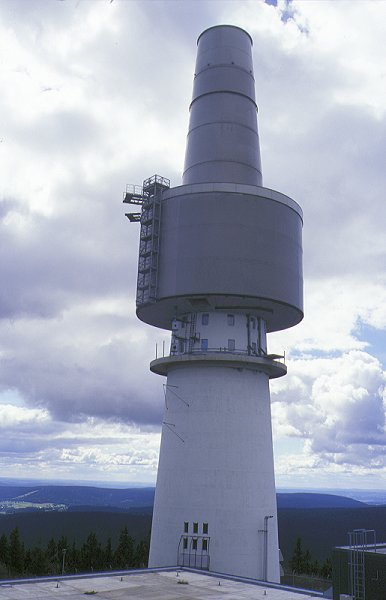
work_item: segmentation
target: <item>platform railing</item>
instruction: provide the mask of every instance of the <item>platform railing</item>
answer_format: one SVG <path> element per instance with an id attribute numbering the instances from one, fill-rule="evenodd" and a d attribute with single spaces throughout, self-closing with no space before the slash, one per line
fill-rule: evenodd
<path id="1" fill-rule="evenodd" d="M 250 356 L 257 358 L 262 358 L 274 361 L 284 365 L 286 364 L 286 359 L 285 352 L 282 354 L 272 354 L 261 351 L 249 351 L 246 349 L 237 349 L 231 350 L 226 347 L 212 347 L 203 349 L 201 348 L 194 348 L 190 350 L 171 350 L 168 354 L 165 347 L 165 342 L 162 343 L 162 350 L 159 352 L 158 344 L 156 342 L 155 351 L 155 359 L 178 356 L 195 355 L 201 355 L 218 353 L 230 355 Z"/>

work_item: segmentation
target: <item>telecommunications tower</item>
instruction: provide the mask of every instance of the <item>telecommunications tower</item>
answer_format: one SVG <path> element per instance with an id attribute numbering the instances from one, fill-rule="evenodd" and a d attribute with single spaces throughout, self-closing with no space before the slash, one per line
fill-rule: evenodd
<path id="1" fill-rule="evenodd" d="M 285 375 L 286 369 L 281 357 L 267 352 L 266 333 L 295 326 L 303 318 L 302 295 L 302 211 L 295 201 L 279 192 L 262 187 L 262 180 L 252 58 L 252 40 L 248 33 L 238 27 L 224 25 L 208 28 L 199 36 L 193 95 L 182 185 L 171 189 L 169 180 L 156 175 L 144 181 L 143 186 L 129 186 L 123 201 L 139 205 L 140 212 L 126 214 L 130 220 L 141 224 L 137 287 L 137 315 L 143 322 L 171 331 L 170 354 L 152 361 L 150 367 L 153 372 L 167 377 L 165 388 L 165 406 L 151 538 L 149 566 L 156 567 L 180 565 L 275 582 L 280 580 L 280 573 L 270 407 L 269 379 Z"/>

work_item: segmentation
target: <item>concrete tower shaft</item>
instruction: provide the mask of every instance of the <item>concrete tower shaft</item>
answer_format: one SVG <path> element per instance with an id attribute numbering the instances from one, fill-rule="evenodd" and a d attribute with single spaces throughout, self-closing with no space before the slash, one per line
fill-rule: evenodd
<path id="1" fill-rule="evenodd" d="M 166 408 L 164 418 L 152 529 L 149 566 L 170 566 L 176 564 L 258 579 L 278 582 L 280 578 L 276 504 L 272 447 L 271 420 L 268 375 L 245 364 L 216 363 L 214 356 L 212 362 L 186 363 L 169 368 L 166 388 Z M 266 516 L 272 516 L 267 529 L 265 521 Z"/>
<path id="2" fill-rule="evenodd" d="M 251 51 L 251 38 L 246 32 L 236 27 L 222 26 L 210 28 L 199 36 L 192 102 L 190 108 L 190 121 L 183 177 L 183 184 L 189 184 L 213 182 L 229 182 L 262 186 L 262 180 L 259 143 L 257 125 L 257 108 L 255 100 L 255 87 Z"/>
<path id="3" fill-rule="evenodd" d="M 261 167 L 250 36 L 241 28 L 225 25 L 209 28 L 198 38 L 198 51 L 183 181 L 183 185 L 169 189 L 169 181 L 157 175 L 146 180 L 140 192 L 132 191 L 125 201 L 142 205 L 141 212 L 127 215 L 141 224 L 137 292 L 137 316 L 145 322 L 172 332 L 170 354 L 152 361 L 150 367 L 153 372 L 167 377 L 160 457 L 155 498 L 149 562 L 149 566 L 171 566 L 176 564 L 277 582 L 280 575 L 270 407 L 269 379 L 286 375 L 286 366 L 267 350 L 267 333 L 293 326 L 303 318 L 302 271 L 302 211 L 294 200 L 276 191 L 262 187 Z"/>

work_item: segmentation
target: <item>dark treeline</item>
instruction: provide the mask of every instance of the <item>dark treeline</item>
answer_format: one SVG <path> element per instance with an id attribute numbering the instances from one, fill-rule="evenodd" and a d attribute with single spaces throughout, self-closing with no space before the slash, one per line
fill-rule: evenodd
<path id="1" fill-rule="evenodd" d="M 26 549 L 17 527 L 8 536 L 4 534 L 0 536 L 0 577 L 42 576 L 110 570 L 114 570 L 147 567 L 149 546 L 148 540 L 143 540 L 138 543 L 129 534 L 126 526 L 121 530 L 117 545 L 113 547 L 110 537 L 104 545 L 99 542 L 96 534 L 91 532 L 84 543 L 78 546 L 63 536 L 58 540 L 52 538 L 45 547 L 37 546 Z"/>
<path id="2" fill-rule="evenodd" d="M 306 575 L 314 577 L 320 577 L 326 579 L 330 579 L 332 576 L 332 563 L 330 558 L 328 558 L 321 564 L 311 556 L 309 549 L 304 550 L 302 546 L 302 540 L 298 536 L 292 556 L 289 562 L 289 567 L 291 572 L 298 575 Z"/>

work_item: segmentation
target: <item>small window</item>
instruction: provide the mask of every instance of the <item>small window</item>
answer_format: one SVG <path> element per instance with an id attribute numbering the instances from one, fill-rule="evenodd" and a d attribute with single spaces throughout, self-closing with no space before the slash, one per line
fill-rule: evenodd
<path id="1" fill-rule="evenodd" d="M 206 534 L 208 534 L 208 523 L 203 523 L 203 532 L 204 536 Z"/>
<path id="2" fill-rule="evenodd" d="M 189 524 L 188 522 L 184 522 L 184 533 L 188 533 L 189 528 Z"/>
<path id="3" fill-rule="evenodd" d="M 187 550 L 188 546 L 188 539 L 189 538 L 185 537 L 183 539 L 183 550 Z"/>
<path id="4" fill-rule="evenodd" d="M 203 315 L 202 313 L 202 325 L 206 326 L 207 324 L 208 326 L 209 320 L 209 315 L 208 313 L 204 313 Z"/>
<path id="5" fill-rule="evenodd" d="M 250 321 L 251 323 L 251 327 L 254 329 L 256 329 L 256 322 L 255 318 L 251 317 Z"/>
<path id="6" fill-rule="evenodd" d="M 230 351 L 234 351 L 235 349 L 235 340 L 233 339 L 228 339 L 228 350 Z"/>
<path id="7" fill-rule="evenodd" d="M 208 339 L 201 339 L 201 350 L 203 351 L 207 351 L 208 349 Z"/>
<path id="8" fill-rule="evenodd" d="M 198 532 L 198 523 L 193 523 L 193 533 L 197 534 Z"/>
<path id="9" fill-rule="evenodd" d="M 235 316 L 232 314 L 228 314 L 227 317 L 227 324 L 230 326 L 234 326 L 235 322 Z"/>
<path id="10" fill-rule="evenodd" d="M 256 354 L 256 342 L 252 342 L 251 345 L 252 353 L 255 354 Z"/>
<path id="11" fill-rule="evenodd" d="M 202 542 L 202 551 L 207 552 L 208 548 L 208 541 L 207 539 L 203 539 Z"/>
<path id="12" fill-rule="evenodd" d="M 198 539 L 194 538 L 192 540 L 192 550 L 197 550 L 197 540 Z"/>

